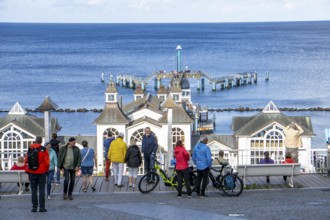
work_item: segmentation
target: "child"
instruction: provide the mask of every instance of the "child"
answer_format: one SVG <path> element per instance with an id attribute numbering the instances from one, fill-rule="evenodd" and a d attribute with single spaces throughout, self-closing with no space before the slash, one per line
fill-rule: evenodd
<path id="1" fill-rule="evenodd" d="M 134 139 L 131 139 L 130 141 L 130 145 L 126 153 L 125 160 L 125 161 L 127 164 L 128 169 L 128 173 L 129 187 L 135 187 L 136 180 L 138 171 L 138 167 L 142 164 L 142 158 L 140 150 L 136 143 Z"/>

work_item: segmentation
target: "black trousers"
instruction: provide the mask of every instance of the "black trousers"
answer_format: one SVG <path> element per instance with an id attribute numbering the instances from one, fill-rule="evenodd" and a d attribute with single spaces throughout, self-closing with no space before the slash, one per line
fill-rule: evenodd
<path id="1" fill-rule="evenodd" d="M 38 192 L 39 194 L 39 205 L 40 209 L 44 209 L 45 207 L 45 195 L 46 177 L 46 173 L 42 174 L 30 174 L 31 187 L 32 197 L 32 202 L 33 208 L 37 208 L 38 206 Z"/>
<path id="2" fill-rule="evenodd" d="M 65 176 L 64 185 L 64 194 L 72 195 L 73 190 L 75 182 L 75 169 L 64 169 L 64 178 Z M 68 191 L 68 187 L 69 185 L 69 189 Z M 69 183 L 70 181 L 70 185 Z"/>
<path id="3" fill-rule="evenodd" d="M 188 168 L 184 170 L 177 170 L 176 173 L 177 171 L 178 183 L 178 196 L 181 196 L 182 194 L 182 183 L 183 178 L 184 178 L 187 191 L 188 196 L 191 196 L 190 178 L 190 170 L 192 169 Z"/>
<path id="4" fill-rule="evenodd" d="M 209 168 L 207 168 L 203 170 L 197 170 L 197 176 L 196 187 L 196 191 L 197 195 L 205 195 L 205 190 L 207 186 L 208 182 Z M 202 188 L 200 188 L 201 184 L 202 182 Z"/>

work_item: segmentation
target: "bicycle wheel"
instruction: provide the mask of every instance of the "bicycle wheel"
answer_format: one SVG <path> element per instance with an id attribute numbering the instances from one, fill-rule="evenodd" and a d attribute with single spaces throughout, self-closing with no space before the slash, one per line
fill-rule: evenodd
<path id="1" fill-rule="evenodd" d="M 153 172 L 149 172 L 142 177 L 139 182 L 138 187 L 139 191 L 144 194 L 148 193 L 154 190 L 158 184 L 159 182 L 159 175 L 155 172 L 151 171 Z"/>
<path id="2" fill-rule="evenodd" d="M 243 189 L 243 180 L 239 177 L 235 175 L 231 174 L 227 174 L 221 178 L 221 188 L 224 193 L 229 197 L 238 196 L 242 193 Z M 230 179 L 231 178 L 233 179 Z"/>

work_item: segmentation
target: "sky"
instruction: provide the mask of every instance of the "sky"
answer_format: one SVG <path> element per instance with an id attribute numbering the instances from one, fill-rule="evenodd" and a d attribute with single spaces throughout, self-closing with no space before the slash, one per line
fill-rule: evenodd
<path id="1" fill-rule="evenodd" d="M 170 23 L 193 22 L 252 22 L 275 21 L 301 21 L 324 20 L 330 20 L 330 0 L 0 0 L 0 22 L 28 22 L 51 23 Z"/>

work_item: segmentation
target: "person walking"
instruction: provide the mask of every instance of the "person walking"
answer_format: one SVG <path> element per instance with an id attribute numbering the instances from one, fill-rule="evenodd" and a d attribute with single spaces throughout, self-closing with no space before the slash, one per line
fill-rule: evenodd
<path id="1" fill-rule="evenodd" d="M 124 136 L 124 132 L 120 132 L 117 138 L 111 142 L 110 148 L 108 154 L 108 159 L 111 161 L 112 165 L 115 186 L 119 187 L 123 187 L 122 180 L 124 165 L 127 148 L 126 144 L 123 140 Z"/>
<path id="2" fill-rule="evenodd" d="M 205 195 L 205 191 L 208 183 L 208 176 L 212 161 L 210 148 L 207 145 L 208 139 L 206 135 L 202 135 L 200 138 L 200 142 L 195 145 L 193 152 L 193 160 L 196 165 L 197 169 L 196 194 L 201 198 L 207 197 L 207 195 Z M 202 182 L 202 188 L 200 187 Z"/>
<path id="3" fill-rule="evenodd" d="M 269 152 L 267 151 L 265 152 L 264 153 L 264 159 L 261 160 L 259 164 L 274 164 L 274 160 L 272 160 L 269 156 Z M 269 176 L 266 176 L 266 182 L 269 183 L 270 183 L 270 181 Z"/>
<path id="4" fill-rule="evenodd" d="M 93 184 L 93 171 L 94 165 L 96 166 L 95 154 L 94 149 L 93 149 L 88 146 L 88 143 L 85 139 L 83 142 L 82 140 L 83 149 L 81 149 L 81 156 L 82 160 L 81 165 L 81 170 L 83 178 L 83 191 L 86 192 L 87 192 L 87 178 L 89 178 L 89 183 L 93 192 L 95 192 L 96 189 L 94 185 Z"/>
<path id="5" fill-rule="evenodd" d="M 61 147 L 59 152 L 58 163 L 58 167 L 60 170 L 64 170 L 64 178 L 65 176 L 63 191 L 63 198 L 64 200 L 68 199 L 73 200 L 73 198 L 72 194 L 75 182 L 75 173 L 78 171 L 81 164 L 81 156 L 79 148 L 75 146 L 76 140 L 75 138 L 71 137 L 66 145 Z M 68 187 L 69 184 L 69 188 Z"/>
<path id="6" fill-rule="evenodd" d="M 48 200 L 51 200 L 50 194 L 52 181 L 54 176 L 55 171 L 55 167 L 57 167 L 57 163 L 58 161 L 57 156 L 55 152 L 51 147 L 51 145 L 48 141 L 45 145 L 46 148 L 48 152 L 50 160 L 49 169 L 47 177 L 47 196 Z"/>
<path id="7" fill-rule="evenodd" d="M 142 150 L 144 157 L 144 165 L 145 173 L 147 173 L 153 169 L 154 167 L 155 160 L 156 154 L 158 147 L 157 139 L 151 131 L 150 127 L 146 127 L 145 129 L 145 133 L 142 138 Z M 147 181 L 155 181 L 150 179 Z"/>
<path id="8" fill-rule="evenodd" d="M 41 145 L 42 141 L 42 137 L 38 136 L 33 144 L 30 145 L 28 152 L 26 156 L 25 161 L 28 165 L 26 171 L 26 172 L 30 174 L 30 178 L 32 195 L 32 208 L 31 212 L 36 212 L 39 204 L 39 212 L 48 212 L 45 208 L 45 193 L 46 177 L 49 167 L 49 163 L 50 163 L 48 151 Z M 39 195 L 39 202 L 38 199 L 38 193 Z"/>
<path id="9" fill-rule="evenodd" d="M 109 178 L 111 174 L 110 172 L 110 168 L 111 162 L 108 158 L 108 154 L 111 142 L 115 139 L 112 137 L 112 133 L 109 131 L 107 134 L 107 139 L 105 139 L 103 143 L 104 149 L 104 155 L 105 171 L 105 181 L 109 181 Z"/>
<path id="10" fill-rule="evenodd" d="M 180 140 L 178 141 L 177 141 L 174 153 L 176 161 L 176 169 L 178 180 L 178 198 L 181 198 L 182 196 L 182 186 L 183 178 L 184 178 L 188 196 L 188 198 L 191 198 L 190 178 L 190 169 L 188 164 L 189 158 L 189 154 L 183 146 L 182 141 Z"/>
<path id="11" fill-rule="evenodd" d="M 138 169 L 142 163 L 142 158 L 140 150 L 136 143 L 134 139 L 131 139 L 130 141 L 130 145 L 126 153 L 125 159 L 125 163 L 127 163 L 128 171 L 129 188 L 130 187 L 136 188 L 135 187 L 137 177 Z"/>
<path id="12" fill-rule="evenodd" d="M 60 146 L 61 141 L 57 140 L 57 136 L 58 137 L 56 133 L 53 133 L 52 135 L 52 139 L 50 141 L 51 147 L 54 151 L 56 154 L 57 159 L 58 157 Z M 56 176 L 56 181 L 54 181 L 54 177 L 52 178 L 52 182 L 55 182 L 57 186 L 61 184 L 60 179 L 60 169 L 57 169 L 57 165 L 55 168 Z"/>

